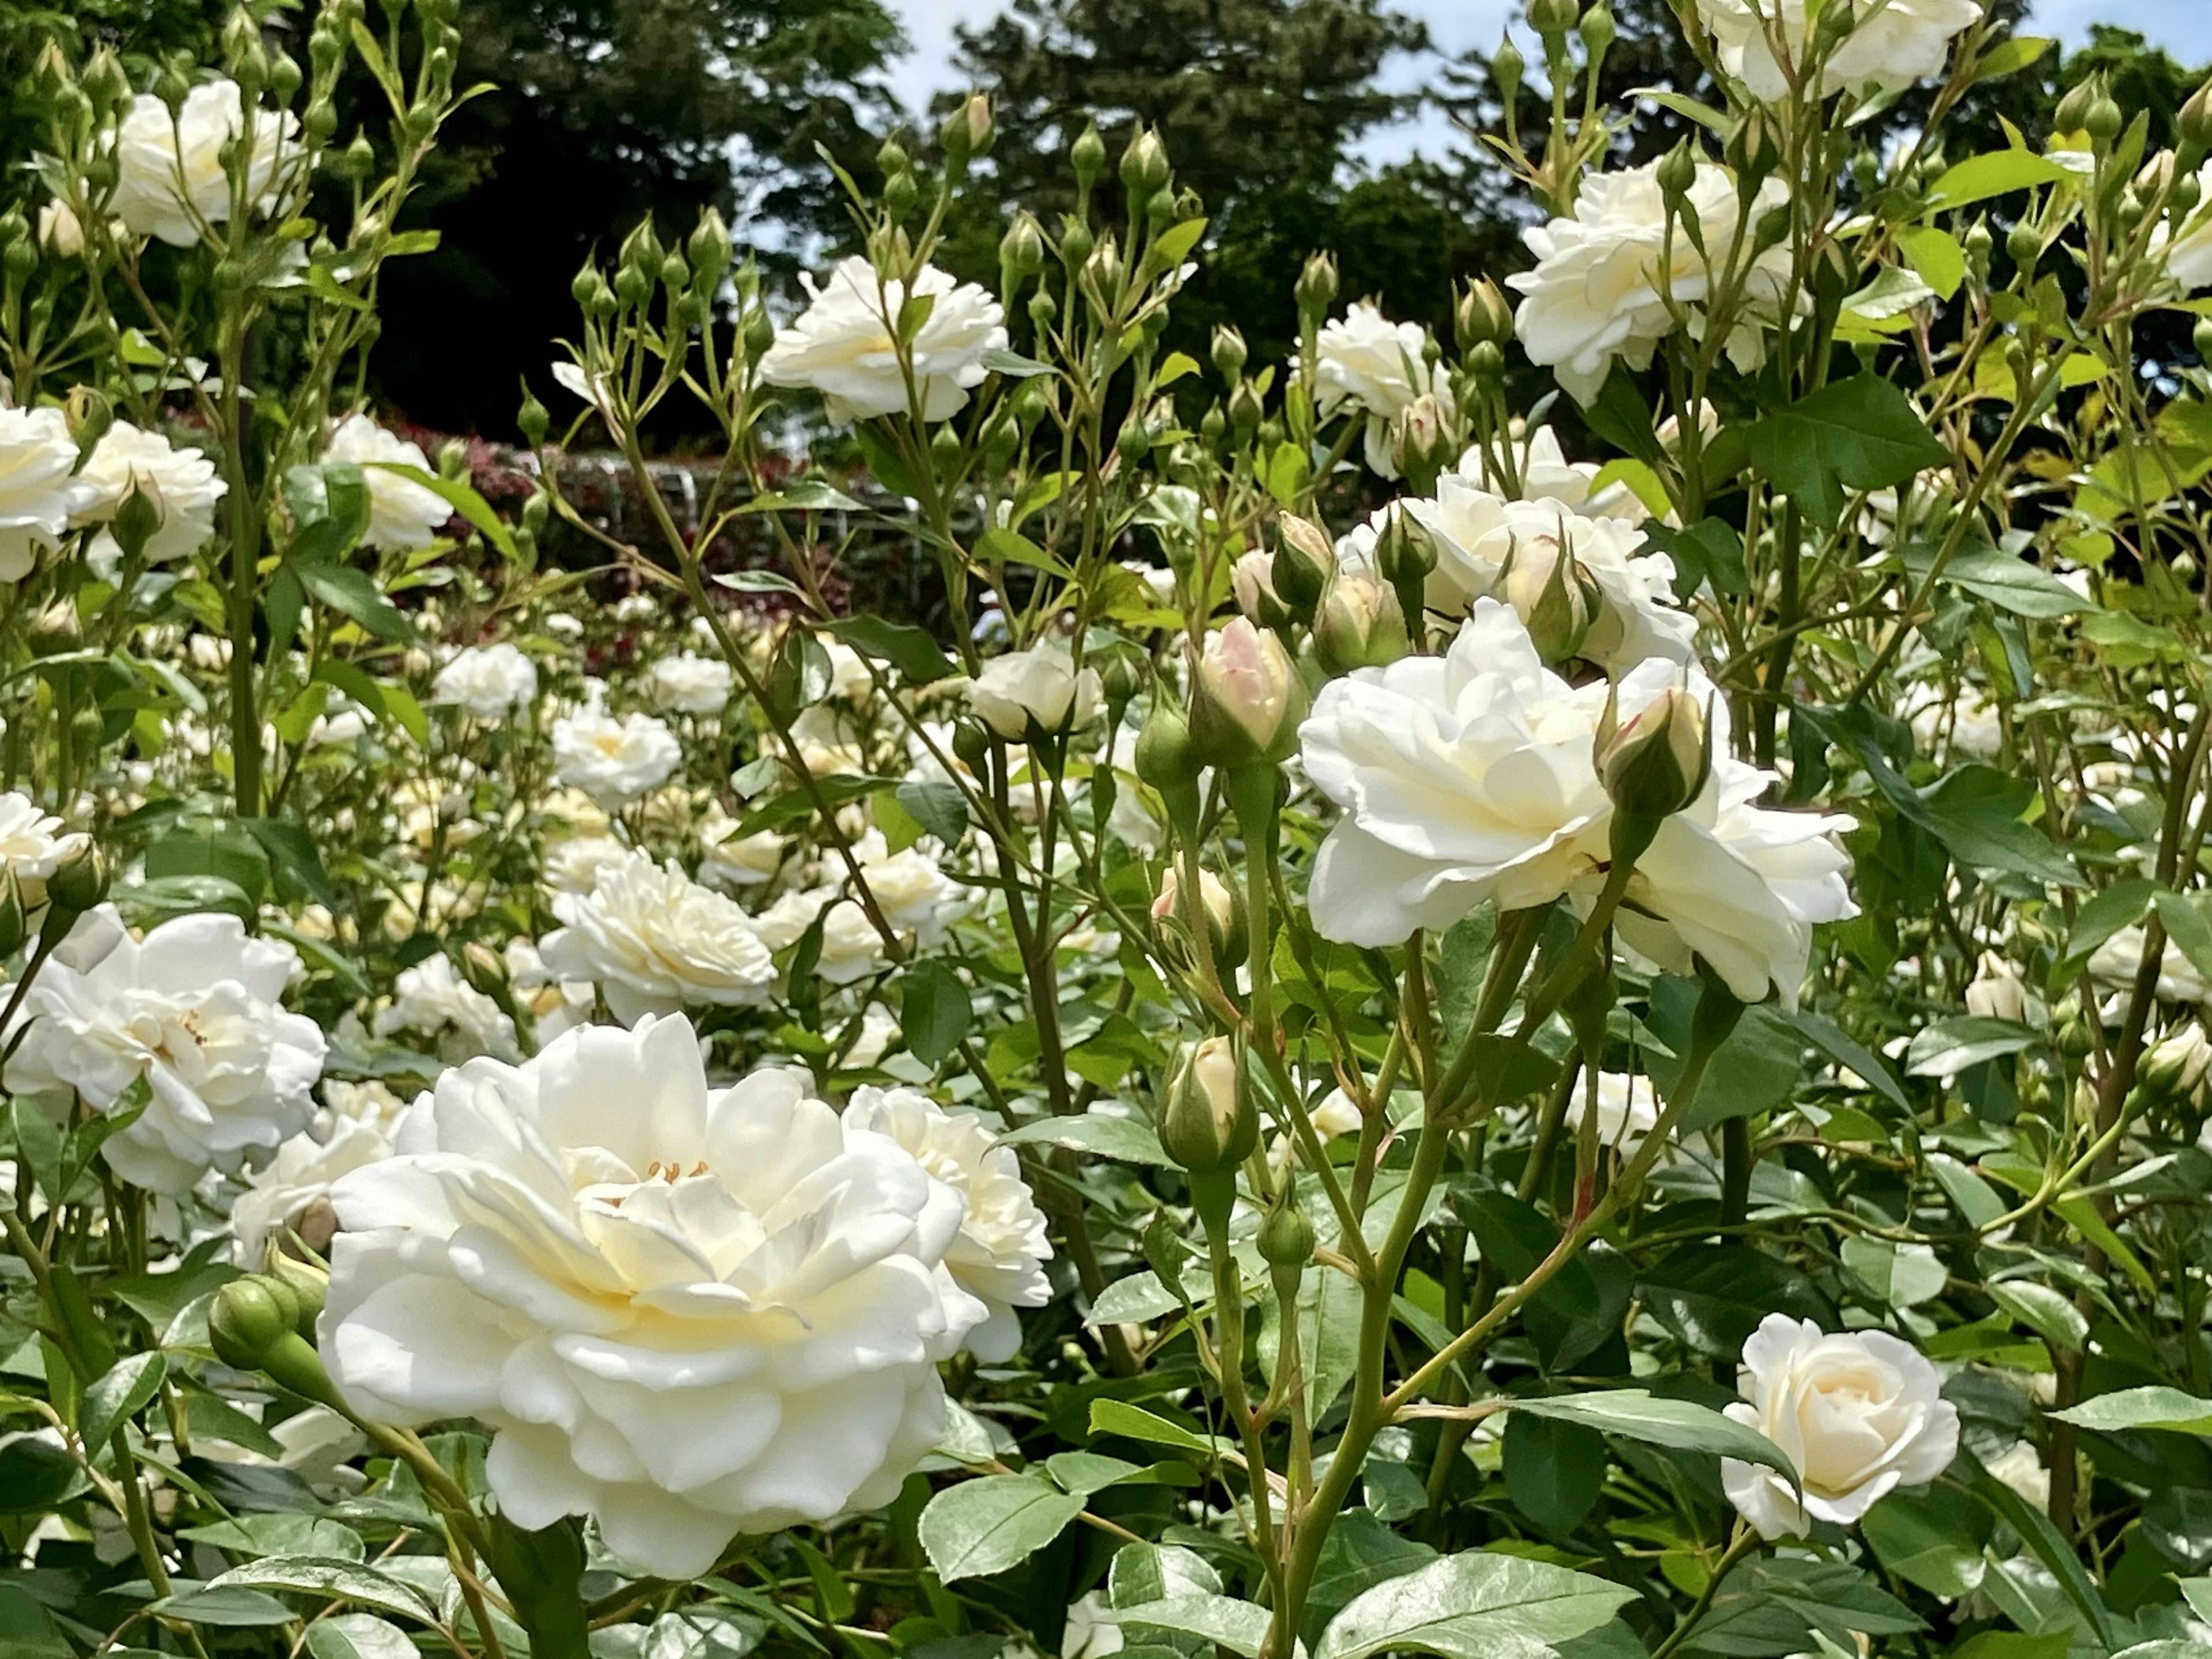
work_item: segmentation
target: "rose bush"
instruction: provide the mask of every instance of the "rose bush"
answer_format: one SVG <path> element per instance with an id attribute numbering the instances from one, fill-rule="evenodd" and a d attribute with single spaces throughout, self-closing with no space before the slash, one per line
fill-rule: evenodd
<path id="1" fill-rule="evenodd" d="M 0 1648 L 11 1655 L 610 1659 L 882 1653 L 893 1659 L 1875 1655 L 2174 1659 L 2212 1649 L 2212 1425 L 2208 657 L 2207 92 L 2160 131 L 2094 76 L 1975 154 L 1986 90 L 2039 58 L 1967 0 L 1680 8 L 1705 82 L 1656 93 L 1686 137 L 1636 168 L 1597 90 L 1616 27 L 1603 7 L 1535 6 L 1554 113 L 1511 96 L 1489 153 L 1528 198 L 1527 261 L 1469 283 L 1445 338 L 1346 294 L 1326 256 L 1285 271 L 1297 345 L 1277 361 L 1224 322 L 1200 360 L 1175 346 L 1210 227 L 1156 133 L 1069 134 L 1070 188 L 982 255 L 945 228 L 994 131 L 982 98 L 854 185 L 854 241 L 787 308 L 719 220 L 644 225 L 574 278 L 578 318 L 517 412 L 521 450 L 426 445 L 364 408 L 388 264 L 430 251 L 409 211 L 458 92 L 453 0 L 331 1 L 224 32 L 222 71 L 55 48 L 19 89 L 45 129 L 0 231 Z M 911 616 L 848 601 L 860 532 L 918 549 Z M 678 429 L 709 452 L 671 489 L 647 445 Z"/>

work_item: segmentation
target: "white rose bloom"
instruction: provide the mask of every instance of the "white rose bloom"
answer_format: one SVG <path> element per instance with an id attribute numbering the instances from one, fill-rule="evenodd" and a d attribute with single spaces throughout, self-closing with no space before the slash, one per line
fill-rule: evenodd
<path id="1" fill-rule="evenodd" d="M 319 1345 L 335 1383 L 373 1420 L 412 1425 L 470 1415 L 493 1431 L 485 1472 L 504 1513 L 527 1529 L 577 1513 L 595 1517 L 611 1549 L 642 1571 L 679 1580 L 704 1573 L 734 1534 L 771 1532 L 886 1504 L 937 1439 L 945 1413 L 937 1368 L 985 1313 L 942 1269 L 962 1220 L 957 1198 L 889 1139 L 846 1124 L 789 1072 L 760 1071 L 730 1089 L 709 1091 L 692 1026 L 681 1018 L 571 1030 L 520 1067 L 482 1060 L 449 1072 L 402 1124 L 396 1157 L 345 1176 L 331 1196 L 341 1223 Z"/>
<path id="2" fill-rule="evenodd" d="M 2206 161 L 2197 173 L 2200 205 L 2180 234 L 2164 241 L 2162 225 L 2154 234 L 2152 251 L 2154 256 L 2162 249 L 2169 276 L 2185 290 L 2195 291 L 2212 285 L 2212 161 Z"/>
<path id="3" fill-rule="evenodd" d="M 69 203 L 57 198 L 47 201 L 40 209 L 36 222 L 36 236 L 40 243 L 63 258 L 75 258 L 82 254 L 84 246 L 83 227 Z"/>
<path id="4" fill-rule="evenodd" d="M 324 1107 L 316 1113 L 307 1132 L 319 1140 L 329 1140 L 348 1124 L 372 1129 L 390 1140 L 409 1104 L 380 1080 L 369 1079 L 356 1083 L 326 1078 L 321 1086 Z"/>
<path id="5" fill-rule="evenodd" d="M 2015 1492 L 2039 1513 L 2047 1510 L 2050 1496 L 2050 1474 L 2033 1443 L 2022 1440 L 1985 1464 L 1986 1473 Z"/>
<path id="6" fill-rule="evenodd" d="M 274 1148 L 307 1124 L 325 1054 L 324 1036 L 313 1021 L 283 1009 L 280 1000 L 300 963 L 290 946 L 247 936 L 237 917 L 198 913 L 164 922 L 139 940 L 120 936 L 94 965 L 82 972 L 50 961 L 32 984 L 9 1037 L 29 1027 L 6 1071 L 6 1086 L 17 1092 L 74 1088 L 94 1110 L 107 1111 L 142 1077 L 150 1084 L 149 1103 L 133 1124 L 105 1141 L 101 1153 L 123 1180 L 172 1197 L 188 1192 L 211 1167 L 234 1170 L 251 1148 Z"/>
<path id="7" fill-rule="evenodd" d="M 1680 305 L 1702 303 L 1713 282 L 1706 258 L 1677 225 L 1669 246 L 1656 161 L 1641 167 L 1588 177 L 1571 218 L 1556 218 L 1523 231 L 1523 240 L 1539 259 L 1535 270 L 1507 279 L 1524 296 L 1516 313 L 1516 332 L 1532 362 L 1552 367 L 1560 385 L 1583 404 L 1593 400 L 1617 357 L 1639 370 L 1648 365 L 1655 345 L 1674 330 L 1666 296 Z M 1688 198 L 1699 217 L 1704 245 L 1715 258 L 1728 259 L 1743 218 L 1734 179 L 1717 164 L 1701 163 Z M 1778 247 L 1761 256 L 1744 283 L 1755 309 L 1771 311 L 1787 288 L 1788 251 Z M 1728 342 L 1731 358 L 1741 368 L 1754 368 L 1763 344 L 1755 325 L 1747 324 Z M 1748 223 L 1788 198 L 1783 181 L 1771 178 L 1759 186 Z"/>
<path id="8" fill-rule="evenodd" d="M 1591 744 L 1607 695 L 1602 683 L 1576 689 L 1543 666 L 1516 616 L 1497 600 L 1480 599 L 1445 657 L 1408 657 L 1382 669 L 1364 669 L 1328 683 L 1300 732 L 1305 771 L 1316 787 L 1345 811 L 1316 855 L 1309 895 L 1314 926 L 1328 939 L 1371 946 L 1401 943 L 1418 927 L 1444 927 L 1487 899 L 1507 909 L 1545 903 L 1562 895 L 1604 857 L 1610 805 L 1592 767 Z"/>
<path id="9" fill-rule="evenodd" d="M 0 794 L 0 872 L 10 872 L 25 889 L 24 903 L 33 909 L 43 901 L 43 885 L 65 860 L 74 857 L 86 847 L 88 838 L 82 832 L 64 832 L 62 819 L 44 812 L 30 798 L 19 791 Z"/>
<path id="10" fill-rule="evenodd" d="M 1425 356 L 1429 339 L 1419 325 L 1411 323 L 1391 325 L 1371 302 L 1352 304 L 1345 316 L 1325 324 L 1317 335 L 1315 400 L 1317 410 L 1325 418 L 1348 404 L 1367 413 L 1364 448 L 1369 468 L 1387 479 L 1399 477 L 1394 453 L 1397 426 L 1425 394 L 1433 396 L 1449 411 L 1452 398 L 1447 377 L 1432 373 Z"/>
<path id="11" fill-rule="evenodd" d="M 770 385 L 817 389 L 823 394 L 830 420 L 841 423 L 909 410 L 908 389 L 893 331 L 908 295 L 903 282 L 881 280 L 866 257 L 854 254 L 838 263 L 825 286 L 801 273 L 812 302 L 805 313 L 779 334 L 761 363 L 762 377 Z M 959 283 L 935 266 L 925 266 L 914 283 L 912 295 L 934 301 L 927 319 L 911 343 L 912 378 L 923 421 L 947 420 L 966 404 L 969 392 L 989 375 L 983 358 L 1008 346 L 1002 307 L 983 288 Z"/>
<path id="12" fill-rule="evenodd" d="M 770 955 L 745 913 L 730 898 L 691 881 L 674 860 L 660 866 L 641 850 L 602 869 L 589 895 L 561 893 L 553 899 L 554 913 L 565 925 L 540 941 L 544 967 L 563 980 L 597 981 L 616 1017 L 632 1025 L 647 1013 L 672 1013 L 686 1004 L 752 1005 L 763 1000 L 776 975 Z"/>
<path id="13" fill-rule="evenodd" d="M 696 827 L 702 854 L 699 874 L 710 885 L 726 890 L 767 884 L 780 872 L 787 849 L 785 839 L 774 830 L 764 830 L 742 838 L 735 834 L 741 820 L 730 817 L 715 800 Z"/>
<path id="14" fill-rule="evenodd" d="M 1803 1481 L 1802 1505 L 1789 1479 L 1770 1468 L 1723 1458 L 1723 1486 L 1735 1508 L 1767 1540 L 1807 1535 L 1812 1519 L 1854 1525 L 1881 1498 L 1901 1485 L 1924 1485 L 1943 1474 L 1957 1454 L 1959 1413 L 1940 1395 L 1941 1377 L 1927 1359 L 1906 1342 L 1879 1330 L 1825 1334 L 1814 1322 L 1770 1313 L 1747 1343 L 1738 1382 L 1744 1399 L 1726 1407 L 1728 1416 L 1767 1437 L 1791 1460 Z"/>
<path id="15" fill-rule="evenodd" d="M 520 1056 L 514 1022 L 490 997 L 459 976 L 450 958 L 441 952 L 399 972 L 395 980 L 393 1001 L 376 1012 L 371 1027 L 380 1038 L 404 1032 L 438 1038 L 438 1056 L 452 1066 L 483 1054 L 510 1061 Z"/>
<path id="16" fill-rule="evenodd" d="M 513 644 L 502 641 L 488 646 L 467 647 L 455 653 L 441 670 L 433 684 L 433 700 L 438 705 L 460 708 L 477 720 L 493 720 L 525 710 L 537 697 L 538 672 L 529 658 Z"/>
<path id="17" fill-rule="evenodd" d="M 811 776 L 865 775 L 867 768 L 858 741 L 844 718 L 825 703 L 818 703 L 804 709 L 792 723 L 791 735 L 799 763 Z"/>
<path id="18" fill-rule="evenodd" d="M 729 702 L 733 681 L 732 669 L 726 660 L 687 653 L 659 658 L 647 672 L 648 693 L 656 706 L 675 712 L 699 715 L 719 714 Z"/>
<path id="19" fill-rule="evenodd" d="M 603 810 L 617 810 L 655 789 L 674 772 L 682 759 L 681 747 L 664 721 L 636 711 L 617 720 L 593 703 L 554 722 L 552 739 L 557 782 L 580 789 Z"/>
<path id="20" fill-rule="evenodd" d="M 633 850 L 618 840 L 605 836 L 581 836 L 562 842 L 547 851 L 542 878 L 546 887 L 557 893 L 589 893 L 593 890 L 604 868 L 627 862 Z"/>
<path id="21" fill-rule="evenodd" d="M 833 637 L 822 641 L 831 668 L 830 697 L 857 705 L 865 705 L 874 695 L 874 681 L 865 659 L 853 647 Z"/>
<path id="22" fill-rule="evenodd" d="M 328 1203 L 331 1188 L 341 1176 L 389 1157 L 393 1147 L 386 1133 L 372 1124 L 340 1120 L 325 1139 L 304 1132 L 286 1139 L 270 1164 L 249 1176 L 247 1188 L 234 1201 L 231 1213 L 234 1262 L 252 1271 L 262 1267 L 271 1236 L 289 1226 L 310 1248 L 326 1255 L 336 1218 Z"/>
<path id="23" fill-rule="evenodd" d="M 1978 0 L 1857 0 L 1858 21 L 1827 59 L 1821 79 L 1821 95 L 1872 84 L 1893 91 L 1944 73 L 1951 39 L 1981 19 L 1984 9 Z M 1779 100 L 1789 94 L 1789 82 L 1767 37 L 1778 27 L 1792 64 L 1803 61 L 1809 35 L 1807 0 L 1696 0 L 1697 10 L 1713 37 L 1723 64 L 1761 99 Z M 1848 8 L 1852 0 L 1835 0 Z"/>
<path id="24" fill-rule="evenodd" d="M 1123 1650 L 1127 1640 L 1103 1592 L 1093 1590 L 1067 1606 L 1060 1648 L 1061 1659 L 1111 1659 Z"/>
<path id="25" fill-rule="evenodd" d="M 2086 966 L 2094 981 L 2102 985 L 2124 991 L 2133 987 L 2147 937 L 2142 926 L 2131 925 L 2115 933 L 2093 952 Z M 2162 947 L 2155 994 L 2167 1000 L 2212 1006 L 2212 988 L 2170 938 Z"/>
<path id="26" fill-rule="evenodd" d="M 1686 664 L 1692 658 L 1697 622 L 1674 602 L 1674 562 L 1664 552 L 1645 550 L 1644 532 L 1616 518 L 1583 516 L 1556 500 L 1504 500 L 1456 475 L 1444 475 L 1433 497 L 1407 500 L 1400 504 L 1429 534 L 1438 561 L 1425 586 L 1425 600 L 1431 609 L 1461 616 L 1474 599 L 1487 596 L 1532 604 L 1562 550 L 1572 555 L 1596 584 L 1603 601 L 1579 654 L 1610 670 L 1624 672 L 1652 656 Z M 1380 538 L 1389 508 L 1370 519 L 1373 537 Z M 1372 539 L 1362 538 L 1358 557 L 1363 563 L 1371 561 Z"/>
<path id="27" fill-rule="evenodd" d="M 863 1087 L 854 1091 L 844 1115 L 846 1125 L 886 1135 L 918 1160 L 932 1177 L 962 1197 L 964 1214 L 959 1235 L 945 1251 L 943 1263 L 957 1283 L 988 1309 L 988 1319 L 968 1334 L 966 1347 L 986 1363 L 1009 1359 L 1019 1347 L 1020 1328 L 1015 1308 L 1042 1306 L 1051 1293 L 1041 1264 L 1053 1255 L 1044 1218 L 1024 1180 L 1014 1150 L 996 1146 L 989 1131 L 975 1117 L 948 1112 L 915 1089 Z"/>
<path id="28" fill-rule="evenodd" d="M 860 902 L 847 897 L 830 905 L 823 915 L 820 952 L 816 969 L 817 975 L 833 985 L 844 985 L 873 975 L 887 965 L 882 937 Z"/>
<path id="29" fill-rule="evenodd" d="M 356 413 L 337 426 L 326 447 L 324 461 L 359 464 L 370 500 L 370 523 L 362 540 L 372 548 L 403 551 L 427 548 L 454 514 L 454 508 L 434 490 L 385 469 L 391 464 L 434 471 L 421 447 L 384 428 L 365 413 Z"/>
<path id="30" fill-rule="evenodd" d="M 1595 1106 L 1600 1144 L 1632 1155 L 1658 1123 L 1658 1103 L 1650 1075 L 1601 1072 L 1597 1074 Z M 1578 1072 L 1569 1108 L 1568 1122 L 1578 1130 L 1591 1110 L 1590 1074 L 1586 1067 Z"/>
<path id="31" fill-rule="evenodd" d="M 228 492 L 213 462 L 195 447 L 173 447 L 166 437 L 118 420 L 102 436 L 86 461 L 81 477 L 95 489 L 96 498 L 76 514 L 78 524 L 102 521 L 113 517 L 135 485 L 156 509 L 158 523 L 143 553 L 149 562 L 166 562 L 195 553 L 214 533 L 216 504 Z M 91 550 L 94 557 L 119 557 L 119 548 L 104 531 Z"/>
<path id="32" fill-rule="evenodd" d="M 95 483 L 76 476 L 78 446 L 70 435 L 64 414 L 59 408 L 24 409 L 0 407 L 0 581 L 16 582 L 30 574 L 40 553 L 56 549 L 75 520 L 94 508 L 102 492 Z"/>
<path id="33" fill-rule="evenodd" d="M 934 937 L 939 915 L 952 888 L 933 857 L 913 846 L 894 854 L 884 854 L 881 836 L 872 831 L 854 854 L 862 866 L 861 878 L 890 925 L 901 933 L 917 933 L 926 943 Z M 872 848 L 862 849 L 869 839 L 874 842 Z"/>
<path id="34" fill-rule="evenodd" d="M 1554 428 L 1546 424 L 1511 442 L 1513 476 L 1510 483 L 1500 473 L 1498 457 L 1478 443 L 1462 453 L 1455 471 L 1469 483 L 1491 494 L 1523 501 L 1555 501 L 1583 516 L 1616 519 L 1638 526 L 1650 514 L 1630 489 L 1617 482 L 1600 489 L 1595 483 L 1601 469 L 1596 463 L 1567 461 Z"/>
<path id="35" fill-rule="evenodd" d="M 2005 1019 L 2019 1024 L 2028 1018 L 2028 991 L 2024 981 L 2011 963 L 1997 951 L 1985 951 L 1979 957 L 1975 979 L 1966 988 L 1964 999 L 1968 1012 L 1978 1017 Z"/>
<path id="36" fill-rule="evenodd" d="M 1052 735 L 1087 724 L 1098 714 L 1102 687 L 1097 670 L 1087 666 L 1078 672 L 1068 650 L 1047 643 L 1025 651 L 1007 653 L 987 661 L 969 689 L 970 705 L 978 718 L 1000 737 L 1018 742 L 1033 730 Z"/>
<path id="37" fill-rule="evenodd" d="M 115 145 L 118 180 L 110 206 L 131 234 L 153 237 L 180 248 L 199 243 L 203 228 L 228 222 L 232 208 L 231 182 L 221 154 L 227 145 L 247 135 L 247 120 L 239 87 L 228 79 L 216 78 L 193 88 L 174 114 L 158 96 L 137 95 L 118 126 Z M 271 206 L 280 187 L 279 168 L 298 124 L 293 115 L 257 108 L 252 112 L 246 194 L 249 205 L 258 211 Z M 302 153 L 295 146 L 289 158 L 296 163 Z"/>

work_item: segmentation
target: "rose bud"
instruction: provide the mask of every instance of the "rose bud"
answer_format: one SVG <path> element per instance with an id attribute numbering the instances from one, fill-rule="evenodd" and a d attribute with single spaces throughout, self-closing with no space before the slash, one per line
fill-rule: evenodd
<path id="1" fill-rule="evenodd" d="M 1312 626 L 1315 657 L 1333 678 L 1360 667 L 1382 667 L 1407 654 L 1409 641 L 1403 611 L 1395 592 L 1367 576 L 1340 570 L 1332 577 L 1323 594 Z"/>
<path id="2" fill-rule="evenodd" d="M 2192 1023 L 2163 1038 L 2145 1058 L 2141 1069 L 2141 1083 L 2146 1093 L 2200 1110 L 2206 1103 L 2208 1079 L 2212 1079 L 2212 1046 L 2199 1026 Z"/>
<path id="3" fill-rule="evenodd" d="M 1275 586 L 1293 613 L 1303 620 L 1310 617 L 1336 564 L 1334 546 L 1325 530 L 1308 520 L 1286 513 L 1278 520 L 1279 544 L 1273 564 Z"/>
<path id="4" fill-rule="evenodd" d="M 1230 1038 L 1216 1036 L 1202 1041 L 1188 1050 L 1170 1081 L 1160 1127 L 1161 1146 L 1179 1165 L 1194 1175 L 1216 1175 L 1234 1170 L 1258 1145 L 1257 1115 Z"/>
<path id="5" fill-rule="evenodd" d="M 1509 556 L 1500 595 L 1521 617 L 1544 664 L 1553 666 L 1583 653 L 1592 630 L 1603 609 L 1603 593 L 1594 578 L 1561 539 L 1544 537 L 1515 545 Z"/>
<path id="6" fill-rule="evenodd" d="M 1662 820 L 1693 803 L 1704 787 L 1711 767 L 1711 738 L 1706 713 L 1686 687 L 1669 687 L 1617 729 L 1613 706 L 1610 702 L 1597 734 L 1594 761 L 1601 782 L 1616 809 L 1613 842 L 1616 858 L 1639 854 Z M 1642 832 L 1641 843 L 1626 843 L 1624 826 Z"/>
<path id="7" fill-rule="evenodd" d="M 1262 550 L 1256 550 L 1239 556 L 1231 571 L 1232 593 L 1243 616 L 1260 627 L 1273 630 L 1287 627 L 1293 619 L 1293 611 L 1275 589 L 1275 557 Z"/>
<path id="8" fill-rule="evenodd" d="M 1233 969 L 1243 961 L 1249 946 L 1245 913 L 1241 894 L 1211 871 L 1201 868 L 1200 875 L 1200 900 L 1204 910 L 1212 957 L 1217 968 Z M 1178 868 L 1171 863 L 1166 870 L 1151 913 L 1155 921 L 1174 920 L 1188 930 L 1193 927 L 1195 921 L 1181 900 Z"/>
<path id="9" fill-rule="evenodd" d="M 1240 617 L 1207 637 L 1197 663 L 1191 729 L 1194 751 L 1204 763 L 1232 768 L 1260 761 L 1279 763 L 1297 747 L 1298 725 L 1309 709 L 1306 689 L 1281 641 Z"/>

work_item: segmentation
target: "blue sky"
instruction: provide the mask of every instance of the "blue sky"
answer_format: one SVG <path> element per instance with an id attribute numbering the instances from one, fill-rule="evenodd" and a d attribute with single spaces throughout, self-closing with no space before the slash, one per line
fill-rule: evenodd
<path id="1" fill-rule="evenodd" d="M 2212 4 L 2206 0 L 2039 0 L 2034 9 L 2033 28 L 2077 44 L 2094 21 L 2108 21 L 2136 29 L 2188 64 L 2212 62 Z M 923 106 L 932 94 L 957 85 L 951 62 L 956 26 L 985 21 L 1002 10 L 1001 0 L 890 0 L 913 45 L 912 53 L 895 69 L 891 84 L 908 106 Z M 1425 19 L 1439 49 L 1452 53 L 1496 43 L 1505 19 L 1521 9 L 1513 0 L 1393 0 L 1397 8 Z M 1425 149 L 1443 150 L 1451 135 L 1448 124 L 1435 117 L 1372 135 L 1362 151 L 1370 160 L 1388 162 Z M 1419 60 L 1402 59 L 1388 67 L 1385 81 L 1398 88 L 1418 85 L 1426 66 Z"/>

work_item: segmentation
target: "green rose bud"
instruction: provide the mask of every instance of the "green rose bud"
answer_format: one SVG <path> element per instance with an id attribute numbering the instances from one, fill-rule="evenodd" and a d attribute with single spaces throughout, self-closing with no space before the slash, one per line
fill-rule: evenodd
<path id="1" fill-rule="evenodd" d="M 1639 854 L 1661 822 L 1693 803 L 1704 788 L 1711 768 L 1711 738 L 1707 713 L 1685 687 L 1669 687 L 1621 726 L 1615 726 L 1616 708 L 1610 700 L 1596 736 L 1594 760 L 1600 780 L 1615 806 L 1613 841 L 1616 859 Z M 1625 843 L 1640 832 L 1644 840 L 1632 848 Z"/>
<path id="2" fill-rule="evenodd" d="M 1159 1130 L 1162 1146 L 1180 1166 L 1195 1175 L 1213 1175 L 1233 1171 L 1258 1145 L 1258 1116 L 1230 1038 L 1216 1036 L 1201 1041 L 1186 1053 L 1170 1083 Z"/>
<path id="3" fill-rule="evenodd" d="M 1315 657 L 1332 678 L 1362 667 L 1382 667 L 1405 656 L 1411 647 L 1404 614 L 1395 591 L 1368 576 L 1339 571 L 1329 580 L 1316 610 L 1312 632 Z"/>
<path id="4" fill-rule="evenodd" d="M 1294 1187 L 1287 1182 L 1280 1199 L 1263 1218 L 1257 1240 L 1259 1253 L 1269 1267 L 1293 1278 L 1311 1261 L 1316 1242 L 1313 1224 L 1296 1200 Z"/>

